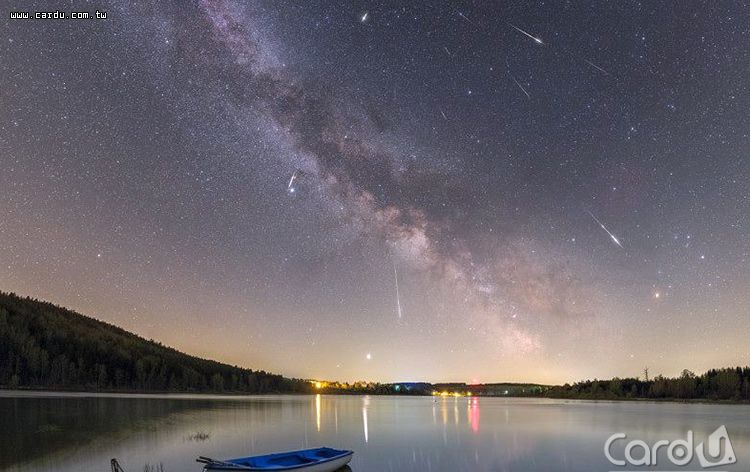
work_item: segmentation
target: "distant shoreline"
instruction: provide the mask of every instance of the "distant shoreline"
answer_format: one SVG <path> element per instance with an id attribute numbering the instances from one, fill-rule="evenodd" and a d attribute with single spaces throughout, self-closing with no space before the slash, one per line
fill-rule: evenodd
<path id="1" fill-rule="evenodd" d="M 750 404 L 750 366 L 714 368 L 698 375 L 685 368 L 678 377 L 650 376 L 646 367 L 643 378 L 635 377 L 583 380 L 562 385 L 510 382 L 471 384 L 460 382 L 342 382 L 323 379 L 299 379 L 227 364 L 190 355 L 114 326 L 49 303 L 0 291 L 0 385 L 0 389 L 32 392 L 39 391 L 76 394 L 230 396 L 309 394 L 466 397 L 529 398 L 594 401 L 647 401 L 681 403 Z"/>
<path id="2" fill-rule="evenodd" d="M 178 399 L 182 397 L 186 399 L 216 399 L 220 398 L 235 399 L 274 396 L 313 396 L 317 395 L 332 396 L 371 396 L 386 397 L 427 398 L 431 397 L 451 399 L 455 397 L 442 397 L 425 394 L 368 393 L 364 392 L 353 393 L 330 392 L 308 393 L 271 392 L 262 394 L 256 393 L 251 394 L 239 392 L 232 393 L 226 392 L 221 393 L 201 392 L 173 392 L 165 391 L 161 392 L 145 391 L 108 391 L 61 389 L 12 388 L 4 386 L 0 386 L 0 398 L 13 398 L 13 393 L 17 393 L 19 397 L 47 397 L 52 398 L 57 395 L 69 397 L 90 398 L 124 397 L 141 398 L 161 398 L 168 397 Z M 630 402 L 682 404 L 737 405 L 750 405 L 749 400 L 714 399 L 634 398 L 609 399 L 605 398 L 573 398 L 544 396 L 496 395 L 475 395 L 470 398 L 495 398 L 541 400 L 561 400 L 577 402 L 615 403 Z"/>
<path id="3" fill-rule="evenodd" d="M 589 401 L 598 402 L 651 402 L 655 403 L 702 404 L 715 404 L 738 405 L 750 405 L 750 401 L 746 400 L 718 399 L 700 399 L 658 398 L 621 398 L 615 399 L 597 398 L 578 398 L 556 397 L 547 396 L 542 398 L 561 400 Z"/>

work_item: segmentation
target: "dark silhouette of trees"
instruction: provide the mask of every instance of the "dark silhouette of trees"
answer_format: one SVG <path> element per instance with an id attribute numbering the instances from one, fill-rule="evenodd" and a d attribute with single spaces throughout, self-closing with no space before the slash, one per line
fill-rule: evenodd
<path id="1" fill-rule="evenodd" d="M 686 369 L 677 378 L 669 378 L 659 375 L 650 380 L 643 380 L 636 378 L 616 378 L 609 380 L 589 380 L 578 382 L 572 385 L 568 384 L 548 388 L 545 392 L 545 396 L 557 398 L 606 399 L 625 399 L 634 398 L 657 399 L 692 399 L 750 401 L 750 367 L 713 369 L 699 376 Z"/>
<path id="2" fill-rule="evenodd" d="M 149 341 L 115 326 L 84 316 L 49 303 L 0 292 L 0 387 L 111 391 L 253 393 L 309 393 L 313 386 L 307 381 L 287 378 L 262 371 L 255 371 L 187 355 L 153 341 Z M 699 376 L 685 369 L 679 377 L 669 378 L 659 375 L 651 379 L 648 375 L 648 368 L 644 369 L 645 379 L 633 378 L 594 379 L 560 386 L 522 385 L 503 384 L 479 386 L 469 386 L 462 384 L 419 384 L 409 389 L 406 384 L 382 384 L 359 382 L 353 385 L 331 384 L 319 391 L 329 393 L 406 394 L 430 394 L 433 389 L 468 390 L 480 395 L 543 396 L 559 398 L 600 399 L 693 399 L 750 401 L 750 367 L 711 369 Z"/>
<path id="3" fill-rule="evenodd" d="M 286 378 L 261 371 L 255 371 L 191 356 L 142 338 L 117 327 L 76 313 L 49 303 L 0 292 L 0 386 L 14 388 L 77 389 L 109 391 L 235 392 L 239 393 L 310 392 L 310 384 L 306 381 Z"/>

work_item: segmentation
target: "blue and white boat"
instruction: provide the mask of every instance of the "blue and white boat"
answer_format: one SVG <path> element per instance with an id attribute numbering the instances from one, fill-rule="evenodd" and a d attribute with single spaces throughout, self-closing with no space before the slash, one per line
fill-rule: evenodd
<path id="1" fill-rule="evenodd" d="M 278 471 L 333 472 L 348 464 L 352 457 L 353 451 L 322 447 L 318 448 L 248 457 L 224 460 L 217 460 L 204 457 L 199 457 L 197 461 L 205 464 L 203 470 L 212 471 Z"/>

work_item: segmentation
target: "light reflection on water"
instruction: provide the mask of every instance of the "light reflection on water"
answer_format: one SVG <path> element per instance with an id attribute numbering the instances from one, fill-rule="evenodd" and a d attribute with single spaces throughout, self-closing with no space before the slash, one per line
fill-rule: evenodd
<path id="1" fill-rule="evenodd" d="M 700 441 L 720 425 L 726 425 L 739 462 L 721 470 L 750 470 L 750 405 L 712 405 L 633 402 L 588 402 L 495 398 L 336 396 L 201 397 L 193 396 L 103 396 L 0 392 L 0 469 L 18 471 L 107 471 L 110 457 L 117 457 L 128 471 L 141 471 L 145 463 L 163 464 L 166 472 L 200 471 L 200 465 L 193 461 L 198 455 L 225 458 L 324 445 L 355 450 L 351 466 L 353 472 L 372 471 L 605 471 L 616 469 L 603 457 L 603 442 L 614 432 L 626 432 L 629 438 L 642 439 L 651 444 L 660 439 L 684 439 L 689 428 Z M 206 440 L 193 439 L 198 432 L 209 434 Z"/>
<path id="2" fill-rule="evenodd" d="M 362 407 L 363 430 L 364 432 L 363 434 L 365 443 L 369 443 L 369 439 L 368 420 L 367 415 L 368 409 L 370 402 L 370 397 L 365 395 L 362 399 L 363 406 Z"/>
<path id="3" fill-rule="evenodd" d="M 316 421 L 317 431 L 320 432 L 321 428 L 321 395 L 317 394 L 315 398 L 316 414 Z"/>

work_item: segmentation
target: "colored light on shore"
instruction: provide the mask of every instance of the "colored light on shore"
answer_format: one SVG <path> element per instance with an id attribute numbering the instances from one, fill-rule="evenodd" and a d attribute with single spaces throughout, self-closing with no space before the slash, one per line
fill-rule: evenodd
<path id="1" fill-rule="evenodd" d="M 465 393 L 459 392 L 455 392 L 443 391 L 439 392 L 434 390 L 430 393 L 434 396 L 439 396 L 446 397 L 448 396 L 459 397 L 465 396 L 469 397 L 474 395 L 471 391 L 466 391 Z"/>

